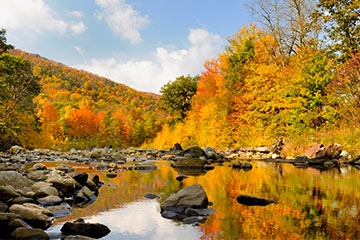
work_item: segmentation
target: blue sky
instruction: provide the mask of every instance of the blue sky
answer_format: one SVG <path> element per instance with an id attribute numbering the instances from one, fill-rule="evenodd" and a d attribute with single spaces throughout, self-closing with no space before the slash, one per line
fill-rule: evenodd
<path id="1" fill-rule="evenodd" d="M 127 85 L 141 91 L 159 92 L 162 85 L 179 76 L 200 74 L 203 69 L 204 62 L 214 57 L 223 50 L 226 43 L 226 37 L 233 35 L 243 25 L 247 25 L 252 21 L 249 11 L 244 5 L 244 1 L 238 0 L 182 0 L 178 1 L 164 0 L 15 0 L 0 0 L 0 28 L 7 28 L 7 42 L 22 50 L 40 55 L 72 67 L 89 71 Z"/>

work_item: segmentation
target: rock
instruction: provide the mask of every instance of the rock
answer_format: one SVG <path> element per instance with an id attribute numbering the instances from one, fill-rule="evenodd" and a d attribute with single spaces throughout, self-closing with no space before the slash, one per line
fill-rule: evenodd
<path id="1" fill-rule="evenodd" d="M 19 156 L 15 155 L 10 157 L 10 161 L 14 163 L 25 163 L 26 161 L 27 160 Z"/>
<path id="2" fill-rule="evenodd" d="M 49 239 L 49 237 L 46 232 L 45 233 L 42 229 L 32 228 L 20 227 L 16 229 L 10 234 L 10 236 L 11 238 L 16 239 Z"/>
<path id="3" fill-rule="evenodd" d="M 106 226 L 102 224 L 98 223 L 87 223 L 79 221 L 74 221 L 76 222 L 66 222 L 63 226 L 60 231 L 64 234 L 67 235 L 81 235 L 96 238 L 100 238 L 105 236 L 111 232 L 109 228 Z"/>
<path id="4" fill-rule="evenodd" d="M 142 170 L 142 172 L 151 172 L 157 169 L 157 167 L 154 163 L 150 162 L 145 162 L 141 163 L 135 164 L 135 168 L 133 169 L 138 170 Z"/>
<path id="5" fill-rule="evenodd" d="M 71 176 L 74 179 L 80 184 L 83 186 L 86 185 L 88 178 L 88 174 L 83 172 L 72 172 L 67 175 Z"/>
<path id="6" fill-rule="evenodd" d="M 9 151 L 10 153 L 15 154 L 19 153 L 24 152 L 24 149 L 22 147 L 15 145 L 13 146 L 9 149 Z"/>
<path id="7" fill-rule="evenodd" d="M 110 178 L 114 178 L 117 177 L 117 174 L 112 173 L 109 173 L 105 175 Z"/>
<path id="8" fill-rule="evenodd" d="M 151 199 L 160 199 L 160 197 L 154 194 L 150 193 L 147 194 L 143 196 L 146 198 Z"/>
<path id="9" fill-rule="evenodd" d="M 325 146 L 321 144 L 317 144 L 309 148 L 305 153 L 306 156 L 310 158 L 321 158 L 332 159 L 336 159 L 340 157 L 340 145 L 336 144 L 327 145 Z"/>
<path id="10" fill-rule="evenodd" d="M 207 147 L 203 150 L 205 153 L 207 158 L 210 159 L 216 160 L 219 156 L 217 152 L 215 150 L 208 146 L 209 147 Z"/>
<path id="11" fill-rule="evenodd" d="M 48 177 L 50 171 L 48 170 L 34 170 L 36 171 L 31 171 L 27 173 L 26 174 L 27 178 L 28 178 L 34 181 L 45 181 Z"/>
<path id="12" fill-rule="evenodd" d="M 92 240 L 95 238 L 86 237 L 88 236 L 76 235 L 69 235 L 65 237 L 64 240 Z"/>
<path id="13" fill-rule="evenodd" d="M 196 158 L 179 158 L 171 165 L 175 168 L 202 168 L 207 164 L 207 160 L 200 159 Z"/>
<path id="14" fill-rule="evenodd" d="M 179 176 L 178 177 L 177 175 L 176 180 L 181 182 L 182 181 L 187 178 L 189 177 L 187 176 L 181 175 Z"/>
<path id="15" fill-rule="evenodd" d="M 231 162 L 231 164 L 232 168 L 233 168 L 237 169 L 242 167 L 242 164 L 239 160 L 235 160 Z"/>
<path id="16" fill-rule="evenodd" d="M 31 203 L 35 203 L 34 199 L 32 198 L 26 197 L 20 196 L 22 197 L 18 197 L 12 200 L 11 203 L 12 204 L 16 204 Z"/>
<path id="17" fill-rule="evenodd" d="M 8 205 L 0 201 L 0 213 L 2 213 L 7 212 L 8 208 Z"/>
<path id="18" fill-rule="evenodd" d="M 91 202 L 92 202 L 96 200 L 97 199 L 93 192 L 87 187 L 85 185 L 77 194 L 75 199 L 77 203 L 81 203 L 86 202 L 84 203 Z M 80 205 L 80 207 L 84 207 L 82 206 Z"/>
<path id="19" fill-rule="evenodd" d="M 349 162 L 349 164 L 354 165 L 360 165 L 360 156 L 356 156 L 353 160 Z"/>
<path id="20" fill-rule="evenodd" d="M 161 212 L 161 216 L 165 218 L 170 219 L 175 217 L 179 214 L 173 211 L 165 210 Z"/>
<path id="21" fill-rule="evenodd" d="M 45 186 L 43 187 L 42 187 L 35 192 L 35 197 L 37 198 L 41 198 L 52 195 L 57 196 L 59 195 L 57 189 L 51 186 Z"/>
<path id="22" fill-rule="evenodd" d="M 74 172 L 74 168 L 70 166 L 71 165 L 64 163 L 66 164 L 61 164 L 60 166 L 56 167 L 56 170 L 59 170 L 64 172 L 65 173 L 69 173 Z"/>
<path id="23" fill-rule="evenodd" d="M 25 222 L 19 218 L 16 218 L 9 222 L 9 223 L 7 227 L 9 228 L 10 232 L 14 231 L 15 229 L 21 227 L 30 228 L 32 227 Z"/>
<path id="24" fill-rule="evenodd" d="M 198 158 L 202 156 L 206 157 L 206 155 L 204 151 L 199 147 L 192 147 L 188 149 L 180 153 L 179 152 L 179 156 L 185 156 L 193 158 Z"/>
<path id="25" fill-rule="evenodd" d="M 211 208 L 197 209 L 191 208 L 187 208 L 185 211 L 185 215 L 188 216 L 208 216 L 212 215 L 217 212 L 215 210 Z"/>
<path id="26" fill-rule="evenodd" d="M 49 176 L 46 180 L 46 182 L 50 183 L 56 188 L 61 191 L 65 193 L 71 192 L 76 189 L 80 189 L 81 187 L 81 185 L 71 177 L 67 175 L 63 172 L 58 170 L 52 170 L 54 171 L 50 172 Z"/>
<path id="27" fill-rule="evenodd" d="M 239 194 L 236 200 L 241 204 L 248 206 L 265 206 L 272 203 L 277 203 L 277 201 L 273 200 L 268 200 L 256 197 L 245 195 Z"/>
<path id="28" fill-rule="evenodd" d="M 294 162 L 308 162 L 309 158 L 306 156 L 297 156 L 296 158 L 295 156 Z"/>
<path id="29" fill-rule="evenodd" d="M 89 187 L 90 190 L 94 191 L 99 188 L 98 187 L 91 179 L 88 179 L 86 183 L 86 186 Z"/>
<path id="30" fill-rule="evenodd" d="M 340 157 L 342 157 L 346 159 L 350 159 L 351 157 L 350 153 L 348 153 L 348 152 L 343 150 L 342 152 L 341 150 Z"/>
<path id="31" fill-rule="evenodd" d="M 208 199 L 206 193 L 203 188 L 200 184 L 195 184 L 184 188 L 180 190 L 176 193 L 167 198 L 164 202 L 161 203 L 161 209 L 165 211 L 168 207 L 172 207 L 185 206 L 199 208 L 207 208 L 208 203 Z"/>
<path id="32" fill-rule="evenodd" d="M 240 167 L 244 170 L 247 171 L 249 171 L 253 168 L 251 164 L 246 162 Z"/>
<path id="33" fill-rule="evenodd" d="M 0 186 L 0 201 L 5 202 L 6 202 L 11 199 L 14 199 L 21 196 L 18 192 L 16 192 L 14 188 L 12 186 L 8 185 L 4 186 Z"/>
<path id="34" fill-rule="evenodd" d="M 324 167 L 328 168 L 332 168 L 337 166 L 337 164 L 333 161 L 327 161 L 323 163 Z"/>
<path id="35" fill-rule="evenodd" d="M 16 219 L 19 219 L 20 217 L 19 215 L 12 213 L 0 213 L 0 230 L 1 228 L 0 235 L 0 239 L 4 239 L 9 237 L 8 236 L 13 230 L 13 228 L 11 228 L 7 225 L 11 224 L 9 223 Z"/>
<path id="36" fill-rule="evenodd" d="M 38 181 L 40 182 L 35 182 L 31 187 L 31 189 L 35 192 L 42 188 L 51 187 L 52 187 L 51 183 L 44 182 Z"/>
<path id="37" fill-rule="evenodd" d="M 50 196 L 43 197 L 36 200 L 40 203 L 38 204 L 40 204 L 44 206 L 51 206 L 59 204 L 63 201 L 62 200 L 59 196 L 52 195 L 48 195 Z"/>
<path id="38" fill-rule="evenodd" d="M 17 214 L 26 222 L 31 226 L 35 228 L 47 229 L 51 224 L 53 220 L 53 213 L 48 210 L 42 207 L 35 204 L 30 203 L 26 203 L 22 205 L 16 204 L 12 205 L 9 209 L 10 212 Z"/>
<path id="39" fill-rule="evenodd" d="M 183 219 L 183 222 L 187 224 L 197 223 L 200 222 L 198 223 L 203 223 L 205 222 L 207 218 L 204 216 L 191 216 L 193 217 L 188 217 Z"/>
<path id="40" fill-rule="evenodd" d="M 183 151 L 183 150 L 182 146 L 178 143 L 176 143 L 173 148 L 170 149 L 170 151 Z"/>
<path id="41" fill-rule="evenodd" d="M 48 210 L 52 212 L 54 217 L 57 218 L 59 218 L 67 216 L 71 214 L 69 210 L 71 208 L 69 204 L 65 203 L 63 203 L 57 206 L 50 206 L 46 208 Z"/>
<path id="42" fill-rule="evenodd" d="M 31 187 L 34 183 L 34 182 L 21 175 L 21 174 L 15 171 L 1 171 L 0 174 L 0 185 L 10 185 L 17 189 L 20 189 L 24 187 Z"/>
<path id="43" fill-rule="evenodd" d="M 210 171 L 208 170 L 213 170 L 214 168 L 214 166 L 207 164 L 204 166 L 204 169 Z"/>
<path id="44" fill-rule="evenodd" d="M 47 170 L 47 168 L 44 164 L 40 163 L 37 163 L 33 165 L 31 169 L 36 170 Z"/>

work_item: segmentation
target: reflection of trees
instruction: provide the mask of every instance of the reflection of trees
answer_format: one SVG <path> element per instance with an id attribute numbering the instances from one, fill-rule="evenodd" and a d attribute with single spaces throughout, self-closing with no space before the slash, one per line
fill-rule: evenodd
<path id="1" fill-rule="evenodd" d="M 85 209 L 72 209 L 72 215 L 58 220 L 60 222 L 96 214 L 114 208 L 118 208 L 130 202 L 140 199 L 147 193 L 159 194 L 163 199 L 182 188 L 199 182 L 204 188 L 217 213 L 209 217 L 205 223 L 200 225 L 200 229 L 204 232 L 203 239 L 252 239 L 256 238 L 267 239 L 312 239 L 319 238 L 344 239 L 360 239 L 360 234 L 357 230 L 360 219 L 359 209 L 360 203 L 360 193 L 357 181 L 360 172 L 353 169 L 342 176 L 337 170 L 320 173 L 311 169 L 297 169 L 290 164 L 273 165 L 275 164 L 261 165 L 254 162 L 254 167 L 250 172 L 232 170 L 229 166 L 218 167 L 202 176 L 190 177 L 181 182 L 175 180 L 177 173 L 169 166 L 161 166 L 154 172 L 142 174 L 137 171 L 121 171 L 115 179 L 106 179 L 105 172 L 99 174 L 106 183 L 100 190 L 99 199 Z M 272 204 L 265 207 L 250 207 L 239 204 L 236 200 L 238 194 L 252 195 L 264 198 L 277 200 L 279 204 Z M 107 183 L 115 183 L 117 187 L 108 187 Z M 281 170 L 282 177 L 278 177 Z M 93 169 L 85 171 L 97 171 Z"/>

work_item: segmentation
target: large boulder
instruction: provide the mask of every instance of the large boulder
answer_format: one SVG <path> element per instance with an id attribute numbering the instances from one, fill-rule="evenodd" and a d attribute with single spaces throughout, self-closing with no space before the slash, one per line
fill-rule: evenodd
<path id="1" fill-rule="evenodd" d="M 340 146 L 341 145 L 335 144 L 328 145 L 324 146 L 323 144 L 317 144 L 313 146 L 306 150 L 305 155 L 311 159 L 338 159 L 340 156 L 341 151 Z"/>
<path id="2" fill-rule="evenodd" d="M 9 185 L 3 186 L 0 185 L 0 201 L 5 202 L 9 201 L 8 200 L 17 198 L 21 196 L 13 187 Z"/>
<path id="3" fill-rule="evenodd" d="M 60 231 L 64 234 L 67 235 L 81 235 L 94 238 L 100 238 L 105 236 L 111 232 L 111 230 L 106 226 L 102 224 L 98 223 L 86 223 L 81 219 L 78 220 L 73 222 L 66 222 L 63 226 Z"/>
<path id="4" fill-rule="evenodd" d="M 40 240 L 45 239 L 49 239 L 49 238 L 48 234 L 41 229 L 34 228 L 20 227 L 18 228 L 16 228 L 10 235 L 11 238 L 14 239 L 35 239 Z"/>
<path id="5" fill-rule="evenodd" d="M 26 222 L 31 226 L 35 228 L 47 229 L 51 224 L 53 220 L 53 216 L 52 212 L 42 207 L 35 204 L 29 203 L 24 203 L 23 205 L 15 204 L 10 207 L 9 210 L 12 213 L 18 214 L 22 220 L 23 219 Z"/>
<path id="6" fill-rule="evenodd" d="M 81 185 L 74 179 L 63 172 L 59 170 L 52 170 L 54 171 L 50 172 L 49 176 L 46 180 L 46 182 L 50 183 L 56 188 L 61 191 L 65 193 L 67 193 L 71 192 L 76 189 L 80 189 L 81 187 Z"/>
<path id="7" fill-rule="evenodd" d="M 77 182 L 83 186 L 86 185 L 88 178 L 88 174 L 83 172 L 72 172 L 68 174 L 70 176 L 76 180 Z"/>
<path id="8" fill-rule="evenodd" d="M 172 165 L 172 167 L 177 168 L 202 168 L 207 164 L 207 160 L 206 159 L 192 158 L 177 158 L 175 162 Z"/>
<path id="9" fill-rule="evenodd" d="M 44 206 L 51 206 L 59 204 L 63 201 L 62 200 L 59 196 L 50 195 L 48 196 L 37 199 L 38 203 Z"/>
<path id="10" fill-rule="evenodd" d="M 15 145 L 13 146 L 9 149 L 9 151 L 10 153 L 15 154 L 19 153 L 24 152 L 24 150 L 21 146 Z"/>
<path id="11" fill-rule="evenodd" d="M 11 213 L 0 213 L 0 230 L 1 228 L 0 235 L 0 239 L 4 239 L 11 233 L 12 229 L 10 229 L 8 225 L 13 221 L 13 220 L 18 219 L 21 217 L 17 214 Z"/>
<path id="12" fill-rule="evenodd" d="M 46 197 L 51 195 L 58 196 L 58 190 L 55 188 L 51 186 L 46 186 L 39 188 L 35 193 L 35 197 L 38 198 Z"/>
<path id="13" fill-rule="evenodd" d="M 195 184 L 184 188 L 180 190 L 176 193 L 167 198 L 164 202 L 161 203 L 161 209 L 164 210 L 168 209 L 172 207 L 176 207 L 183 206 L 197 208 L 207 208 L 208 204 L 208 200 L 207 195 L 203 188 L 200 184 Z"/>
<path id="14" fill-rule="evenodd" d="M 15 171 L 0 171 L 0 185 L 10 185 L 17 189 L 20 189 L 24 187 L 31 187 L 34 183 L 34 182 L 23 176 L 19 173 Z"/>
<path id="15" fill-rule="evenodd" d="M 37 170 L 33 169 L 35 170 L 29 171 L 26 173 L 27 178 L 31 179 L 33 181 L 43 181 L 47 179 L 49 175 L 50 171 L 48 170 Z"/>
<path id="16" fill-rule="evenodd" d="M 206 157 L 206 155 L 204 151 L 199 147 L 192 147 L 188 149 L 180 153 L 179 152 L 179 156 L 183 156 L 187 157 L 194 158 Z"/>

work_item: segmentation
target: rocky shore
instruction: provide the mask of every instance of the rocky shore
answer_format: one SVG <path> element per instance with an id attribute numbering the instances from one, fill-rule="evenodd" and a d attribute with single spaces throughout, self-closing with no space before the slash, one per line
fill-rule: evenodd
<path id="1" fill-rule="evenodd" d="M 95 168 L 108 171 L 107 177 L 116 177 L 118 172 L 126 170 L 136 170 L 144 172 L 154 171 L 158 167 L 151 161 L 160 159 L 170 161 L 172 166 L 179 174 L 176 180 L 181 181 L 189 175 L 194 176 L 202 174 L 213 169 L 215 165 L 220 165 L 224 162 L 230 162 L 232 168 L 248 171 L 252 169 L 251 159 L 290 163 L 299 168 L 313 167 L 321 169 L 326 169 L 338 167 L 342 164 L 351 164 L 360 169 L 360 157 L 351 157 L 349 153 L 342 150 L 340 145 L 335 144 L 326 146 L 319 144 L 308 149 L 304 155 L 289 159 L 281 155 L 281 149 L 278 145 L 270 147 L 236 149 L 229 151 L 218 152 L 209 147 L 202 149 L 198 147 L 194 147 L 184 150 L 178 144 L 168 151 L 153 149 L 146 150 L 130 148 L 118 151 L 106 148 L 96 148 L 89 150 L 77 150 L 73 149 L 67 152 L 61 152 L 44 149 L 26 150 L 18 146 L 13 146 L 7 151 L 0 154 L 0 227 L 5 230 L 0 233 L 0 239 L 48 239 L 49 237 L 44 230 L 50 227 L 55 219 L 69 215 L 71 207 L 85 207 L 97 199 L 99 188 L 103 185 L 98 175 L 75 171 L 68 163 L 72 162 L 88 164 L 90 168 Z M 176 219 L 188 223 L 199 223 L 215 212 L 215 209 L 208 208 L 209 204 L 206 194 L 199 184 L 182 189 L 161 203 L 161 215 L 166 218 Z M 95 224 L 87 223 L 80 219 L 73 222 L 66 222 L 61 230 L 65 239 L 80 239 L 73 236 L 83 236 L 83 239 L 100 238 L 108 234 L 111 230 L 100 223 Z M 248 196 L 238 196 L 238 202 L 249 206 L 256 205 L 264 206 L 275 201 Z M 49 168 L 41 162 L 60 162 L 55 167 Z M 157 198 L 150 194 L 149 198 Z"/>

